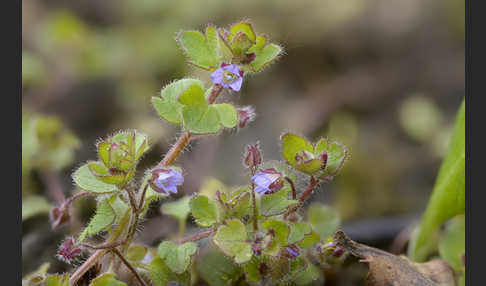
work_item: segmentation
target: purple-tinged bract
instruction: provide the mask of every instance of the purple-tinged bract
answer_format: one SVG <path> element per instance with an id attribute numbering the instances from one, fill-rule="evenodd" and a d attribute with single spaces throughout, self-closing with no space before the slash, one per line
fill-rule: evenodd
<path id="1" fill-rule="evenodd" d="M 73 237 L 68 237 L 61 246 L 58 251 L 57 254 L 58 259 L 59 259 L 69 264 L 71 264 L 75 258 L 81 254 L 82 250 L 77 245 Z"/>

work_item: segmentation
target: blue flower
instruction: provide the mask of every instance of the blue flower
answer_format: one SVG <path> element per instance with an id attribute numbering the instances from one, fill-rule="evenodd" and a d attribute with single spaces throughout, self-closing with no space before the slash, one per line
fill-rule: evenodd
<path id="1" fill-rule="evenodd" d="M 239 69 L 239 66 L 234 64 L 228 65 L 223 63 L 220 68 L 219 68 L 211 74 L 211 78 L 214 84 L 219 84 L 225 88 L 229 88 L 235 91 L 239 91 L 241 88 L 243 80 L 243 71 Z"/>
<path id="2" fill-rule="evenodd" d="M 180 172 L 172 169 L 156 169 L 152 171 L 152 178 L 148 181 L 153 189 L 158 192 L 167 194 L 172 193 L 177 194 L 177 186 L 183 185 L 184 178 Z"/>
<path id="3" fill-rule="evenodd" d="M 297 247 L 293 246 L 289 247 L 286 247 L 287 252 L 291 257 L 295 257 L 299 256 L 299 249 Z"/>
<path id="4" fill-rule="evenodd" d="M 259 195 L 268 194 L 276 192 L 282 188 L 283 186 L 282 174 L 274 169 L 273 168 L 269 169 L 266 169 L 259 172 L 252 177 L 251 180 L 256 186 L 255 191 Z"/>

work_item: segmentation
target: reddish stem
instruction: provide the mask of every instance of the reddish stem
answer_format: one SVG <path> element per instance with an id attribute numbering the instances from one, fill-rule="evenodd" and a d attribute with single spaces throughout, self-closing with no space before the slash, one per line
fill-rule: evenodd
<path id="1" fill-rule="evenodd" d="M 182 244 L 188 242 L 200 240 L 209 236 L 214 233 L 214 230 L 210 230 L 208 231 L 202 232 L 179 240 L 178 239 L 177 244 Z"/>
<path id="2" fill-rule="evenodd" d="M 289 177 L 285 177 L 285 180 L 290 184 L 292 191 L 292 199 L 296 201 L 297 195 L 294 183 L 293 182 Z"/>
<path id="3" fill-rule="evenodd" d="M 304 192 L 299 199 L 299 202 L 302 203 L 309 197 L 312 192 L 314 188 L 319 182 L 319 180 L 318 180 L 313 177 L 311 177 L 309 186 L 307 188 Z"/>

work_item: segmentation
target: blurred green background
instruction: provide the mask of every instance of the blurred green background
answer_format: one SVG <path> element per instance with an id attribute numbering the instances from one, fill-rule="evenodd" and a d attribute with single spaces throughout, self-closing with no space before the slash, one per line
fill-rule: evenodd
<path id="1" fill-rule="evenodd" d="M 180 131 L 160 120 L 150 103 L 150 98 L 158 94 L 163 86 L 178 78 L 193 76 L 209 81 L 209 77 L 187 64 L 173 37 L 182 29 L 202 29 L 209 23 L 224 27 L 243 19 L 250 19 L 257 32 L 264 33 L 285 48 L 285 56 L 257 76 L 247 78 L 240 93 L 224 93 L 223 100 L 231 100 L 240 106 L 253 105 L 258 116 L 246 129 L 208 138 L 195 144 L 178 161 L 187 174 L 182 193 L 189 194 L 198 191 L 205 177 L 215 177 L 228 186 L 245 184 L 247 177 L 241 162 L 244 146 L 259 140 L 266 160 L 280 160 L 279 135 L 287 130 L 315 139 L 323 135 L 347 144 L 352 155 L 341 175 L 314 194 L 312 200 L 324 202 L 336 208 L 351 237 L 389 250 L 397 233 L 415 222 L 424 210 L 447 145 L 454 117 L 465 92 L 464 24 L 465 4 L 463 0 L 403 1 L 374 0 L 230 1 L 97 0 L 71 1 L 48 0 L 42 1 L 22 1 L 22 105 L 23 119 L 22 194 L 24 203 L 22 229 L 23 273 L 34 271 L 44 260 L 52 263 L 51 271 L 66 271 L 66 266 L 54 259 L 57 246 L 66 234 L 75 234 L 91 214 L 92 200 L 80 201 L 79 220 L 67 229 L 51 231 L 47 211 L 63 195 L 70 196 L 74 189 L 70 175 L 83 161 L 96 158 L 95 141 L 121 129 L 134 128 L 150 136 L 152 149 L 139 165 L 142 170 L 158 162 Z M 80 141 L 67 140 L 68 151 L 59 156 L 55 169 L 44 160 L 53 154 L 33 146 L 29 123 L 40 114 L 56 116 Z M 138 240 L 153 245 L 176 230 L 176 222 L 159 214 L 155 208 Z"/>

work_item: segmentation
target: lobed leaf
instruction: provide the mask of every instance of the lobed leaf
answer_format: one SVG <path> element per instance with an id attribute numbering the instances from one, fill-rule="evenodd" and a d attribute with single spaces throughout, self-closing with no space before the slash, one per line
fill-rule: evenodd
<path id="1" fill-rule="evenodd" d="M 165 87 L 161 91 L 161 97 L 152 97 L 152 103 L 160 117 L 172 124 L 180 125 L 182 122 L 181 111 L 183 106 L 178 100 L 181 95 L 192 85 L 196 85 L 204 89 L 204 84 L 202 81 L 195 79 L 181 79 L 170 84 Z"/>
<path id="2" fill-rule="evenodd" d="M 239 220 L 235 219 L 226 221 L 226 225 L 223 225 L 219 227 L 217 232 L 213 238 L 213 240 L 218 247 L 227 255 L 234 258 L 235 262 L 239 264 L 246 262 L 250 260 L 252 256 L 252 250 L 251 246 L 247 241 L 248 237 L 245 225 Z"/>
<path id="3" fill-rule="evenodd" d="M 76 184 L 81 188 L 87 191 L 90 191 L 96 193 L 110 193 L 118 191 L 118 187 L 115 185 L 105 183 L 99 180 L 90 170 L 88 164 L 85 164 L 78 169 L 73 175 L 73 179 Z"/>
<path id="4" fill-rule="evenodd" d="M 212 200 L 210 200 L 207 196 L 201 195 L 196 195 L 191 199 L 189 204 L 190 206 L 191 212 L 197 224 L 202 227 L 210 227 L 218 221 L 218 215 L 216 203 Z"/>
<path id="5" fill-rule="evenodd" d="M 158 250 L 158 255 L 165 263 L 174 273 L 180 274 L 186 271 L 189 266 L 191 262 L 191 257 L 196 253 L 197 249 L 197 245 L 192 242 L 188 242 L 181 245 L 176 245 L 175 243 L 168 241 L 164 241 L 159 245 Z"/>

